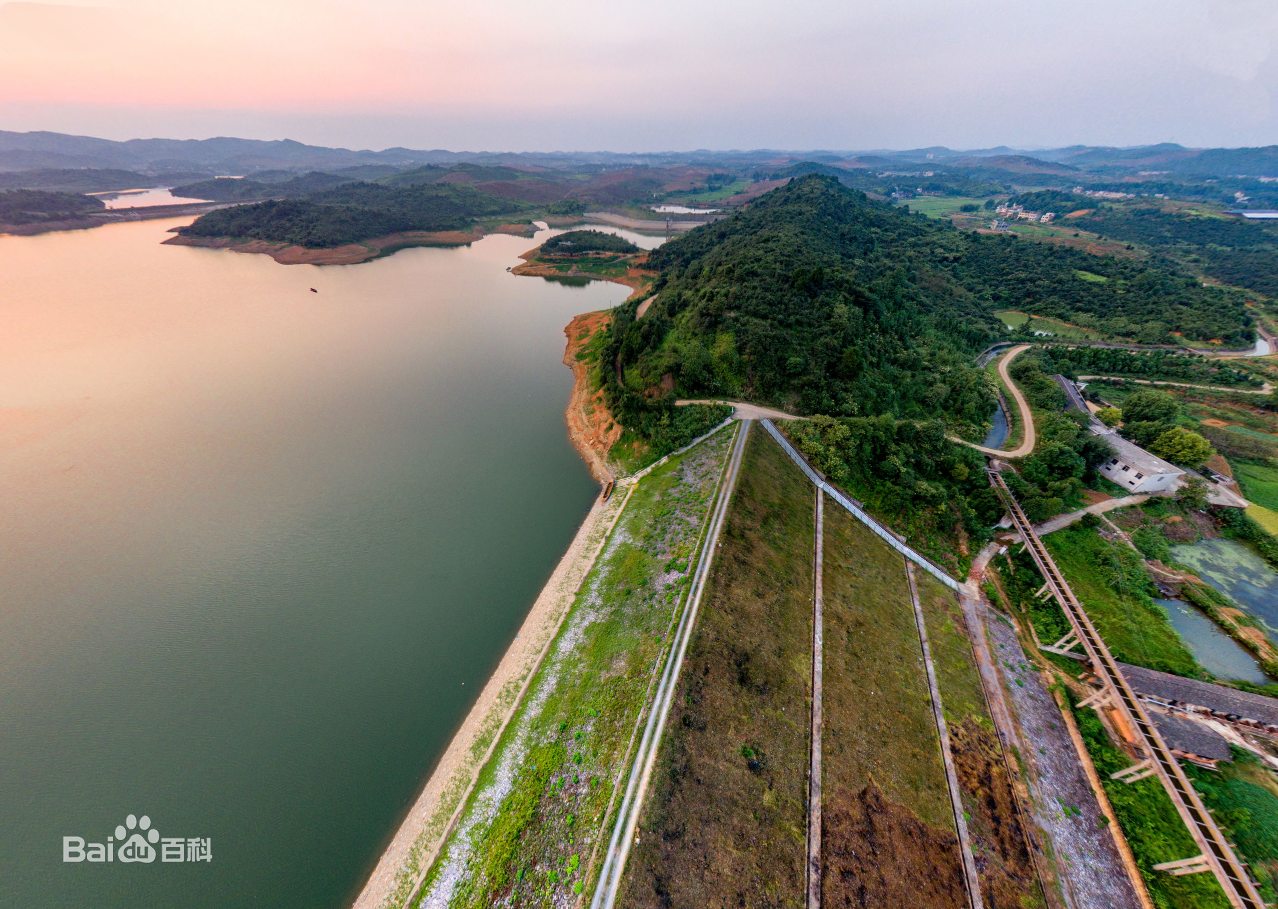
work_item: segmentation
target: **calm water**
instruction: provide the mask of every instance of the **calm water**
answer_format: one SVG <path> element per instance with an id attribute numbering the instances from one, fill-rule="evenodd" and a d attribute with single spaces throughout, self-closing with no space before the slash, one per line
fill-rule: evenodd
<path id="1" fill-rule="evenodd" d="M 140 208 L 162 205 L 172 205 L 206 200 L 175 196 L 167 187 L 148 189 L 130 190 L 92 194 L 104 202 L 108 209 Z"/>
<path id="2" fill-rule="evenodd" d="M 1173 546 L 1172 551 L 1176 560 L 1188 567 L 1210 585 L 1227 596 L 1242 609 L 1265 624 L 1273 632 L 1278 632 L 1278 575 L 1251 549 L 1236 541 L 1217 539 Z"/>
<path id="3" fill-rule="evenodd" d="M 1201 665 L 1218 678 L 1250 681 L 1259 684 L 1267 684 L 1272 682 L 1247 650 L 1223 631 L 1204 613 L 1195 607 L 1179 600 L 1157 599 L 1155 601 L 1168 611 L 1171 623 L 1188 648 Z"/>
<path id="4" fill-rule="evenodd" d="M 987 448 L 998 449 L 1005 444 L 1009 435 L 1009 427 L 1006 414 L 1001 406 L 998 406 L 992 415 L 992 428 L 980 445 Z"/>
<path id="5" fill-rule="evenodd" d="M 562 330 L 573 314 L 616 304 L 629 292 L 616 284 L 571 288 L 505 273 L 534 241 L 497 235 L 460 250 L 408 250 L 376 262 L 344 268 L 283 267 L 264 257 L 157 245 L 176 222 L 149 221 L 31 238 L 0 238 L 0 571 L 0 905 L 8 907 L 342 907 L 357 891 L 598 492 L 566 437 L 562 414 L 571 386 Z M 104 842 L 129 814 L 147 814 L 164 837 L 210 837 L 213 861 L 206 864 L 63 864 L 62 836 Z"/>

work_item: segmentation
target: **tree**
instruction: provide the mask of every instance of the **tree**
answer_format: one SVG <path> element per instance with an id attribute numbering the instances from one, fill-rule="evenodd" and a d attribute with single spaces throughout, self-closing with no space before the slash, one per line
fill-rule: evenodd
<path id="1" fill-rule="evenodd" d="M 1150 449 L 1155 455 L 1182 466 L 1195 467 L 1200 465 L 1215 454 L 1211 445 L 1202 435 L 1179 427 L 1172 427 L 1157 437 Z"/>
<path id="2" fill-rule="evenodd" d="M 1172 395 L 1164 391 L 1150 389 L 1137 392 L 1127 399 L 1122 409 L 1122 418 L 1125 423 L 1142 422 L 1173 423 L 1180 411 L 1179 405 Z"/>
<path id="3" fill-rule="evenodd" d="M 1110 406 L 1102 408 L 1096 412 L 1095 416 L 1106 425 L 1110 427 L 1115 427 L 1123 419 L 1123 413 L 1119 408 Z"/>
<path id="4" fill-rule="evenodd" d="M 1207 488 L 1205 482 L 1199 478 L 1190 476 L 1181 486 L 1177 494 L 1177 501 L 1186 509 L 1200 511 L 1206 509 L 1208 503 L 1206 496 Z"/>
<path id="5" fill-rule="evenodd" d="M 1123 424 L 1122 435 L 1143 447 L 1148 448 L 1154 444 L 1157 439 L 1171 427 L 1166 423 L 1150 421 L 1140 421 L 1132 422 L 1128 421 Z"/>

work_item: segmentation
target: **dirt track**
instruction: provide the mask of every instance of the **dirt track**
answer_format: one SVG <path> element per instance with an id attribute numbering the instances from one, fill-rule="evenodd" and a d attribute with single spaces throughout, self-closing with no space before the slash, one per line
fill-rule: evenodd
<path id="1" fill-rule="evenodd" d="M 1025 344 L 1012 348 L 1001 360 L 997 368 L 1000 376 L 1017 403 L 1018 409 L 1025 434 L 1022 444 L 1012 451 L 991 449 L 955 438 L 954 440 L 987 454 L 1005 458 L 1016 458 L 1023 457 L 1031 453 L 1035 447 L 1036 437 L 1032 415 L 1027 401 L 1021 391 L 1011 379 L 1008 370 L 1011 361 L 1033 345 Z"/>

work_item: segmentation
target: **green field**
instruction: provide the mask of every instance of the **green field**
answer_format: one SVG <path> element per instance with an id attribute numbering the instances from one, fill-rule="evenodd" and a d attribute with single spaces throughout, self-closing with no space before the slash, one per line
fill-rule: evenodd
<path id="1" fill-rule="evenodd" d="M 1246 510 L 1246 514 L 1263 527 L 1270 534 L 1278 537 L 1278 512 L 1269 509 L 1258 505 L 1252 504 Z"/>
<path id="2" fill-rule="evenodd" d="M 753 185 L 753 180 L 737 180 L 718 189 L 687 193 L 677 192 L 668 194 L 664 201 L 669 204 L 678 204 L 716 202 L 745 191 Z"/>
<path id="3" fill-rule="evenodd" d="M 960 207 L 965 204 L 983 205 L 985 198 L 980 198 L 945 196 L 939 197 L 926 196 L 911 199 L 905 204 L 912 212 L 919 212 L 931 218 L 938 219 L 945 218 L 960 211 Z M 972 212 L 974 216 L 981 215 L 982 211 Z M 989 217 L 993 217 L 993 213 L 984 213 Z"/>
<path id="4" fill-rule="evenodd" d="M 801 907 L 804 903 L 807 775 L 810 744 L 810 701 L 815 489 L 766 432 L 756 427 L 748 441 L 733 500 L 675 696 L 619 900 L 626 907 L 699 906 Z"/>
<path id="5" fill-rule="evenodd" d="M 1115 657 L 1128 663 L 1188 677 L 1201 677 L 1203 672 L 1172 626 L 1165 610 L 1152 601 L 1157 592 L 1145 571 L 1140 556 L 1126 547 L 1102 539 L 1095 531 L 1078 524 L 1044 537 L 1045 544 Z"/>
<path id="6" fill-rule="evenodd" d="M 1053 336 L 1065 340 L 1095 340 L 1104 337 L 1100 333 L 1058 320 L 1011 310 L 1001 310 L 993 313 L 1010 328 L 1023 332 L 1042 331 L 1051 332 Z"/>
<path id="7" fill-rule="evenodd" d="M 1249 501 L 1273 512 L 1278 512 L 1278 470 L 1271 467 L 1252 463 L 1239 463 L 1234 466 L 1234 473 L 1245 496 Z"/>
<path id="8" fill-rule="evenodd" d="M 597 872 L 598 850 L 608 834 L 609 811 L 617 782 L 628 768 L 632 736 L 670 638 L 672 617 L 685 592 L 707 512 L 733 432 L 726 430 L 648 474 L 635 489 L 606 546 L 586 580 L 519 709 L 482 774 L 455 831 L 429 875 L 417 903 L 462 907 L 487 906 L 504 894 L 524 907 L 557 905 L 583 891 Z"/>

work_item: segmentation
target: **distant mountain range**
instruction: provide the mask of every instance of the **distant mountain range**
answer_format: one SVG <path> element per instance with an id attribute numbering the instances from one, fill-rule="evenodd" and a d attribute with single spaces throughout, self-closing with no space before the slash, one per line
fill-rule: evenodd
<path id="1" fill-rule="evenodd" d="M 118 141 L 48 132 L 0 132 L 0 172 L 46 169 L 114 169 L 152 175 L 168 174 L 241 175 L 273 170 L 307 171 L 368 166 L 403 168 L 464 163 L 485 165 L 633 167 L 722 163 L 726 166 L 782 165 L 802 161 L 838 166 L 887 167 L 897 164 L 992 167 L 1013 172 L 1068 173 L 1070 168 L 1089 173 L 1132 174 L 1146 172 L 1208 176 L 1278 176 L 1278 146 L 1251 148 L 1189 148 L 1173 143 L 1124 148 L 1077 145 L 1053 149 L 1016 149 L 1004 146 L 972 150 L 956 150 L 941 146 L 903 150 L 821 151 L 704 151 L 633 154 L 601 152 L 503 153 L 391 148 L 379 151 L 321 147 L 288 140 L 258 140 L 223 137 L 200 140 L 144 139 Z"/>

